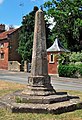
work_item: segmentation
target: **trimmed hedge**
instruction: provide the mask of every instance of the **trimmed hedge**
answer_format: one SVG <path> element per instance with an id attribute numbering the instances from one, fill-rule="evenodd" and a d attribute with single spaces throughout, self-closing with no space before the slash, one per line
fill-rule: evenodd
<path id="1" fill-rule="evenodd" d="M 59 76 L 64 77 L 72 77 L 76 78 L 77 77 L 81 77 L 82 75 L 82 66 L 73 65 L 67 64 L 69 65 L 64 65 L 60 64 L 58 68 L 58 70 Z"/>

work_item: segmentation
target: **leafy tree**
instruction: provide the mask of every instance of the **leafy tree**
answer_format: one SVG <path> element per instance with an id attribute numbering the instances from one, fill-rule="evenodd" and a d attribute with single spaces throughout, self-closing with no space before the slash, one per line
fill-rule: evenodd
<path id="1" fill-rule="evenodd" d="M 76 52 L 78 53 L 74 52 L 68 56 L 70 57 L 69 58 L 70 62 L 82 62 L 82 53 L 78 52 Z"/>
<path id="2" fill-rule="evenodd" d="M 37 7 L 34 7 L 34 10 L 25 16 L 23 16 L 23 19 L 20 33 L 19 38 L 19 44 L 18 51 L 19 53 L 22 57 L 23 61 L 26 60 L 31 60 L 32 47 L 33 39 L 34 26 L 34 22 L 35 14 L 38 9 Z"/>
<path id="3" fill-rule="evenodd" d="M 82 40 L 81 42 L 82 38 L 82 0 L 53 0 L 51 1 L 45 2 L 44 7 L 45 9 L 46 7 L 46 13 L 48 17 L 53 17 L 54 19 L 54 21 L 56 24 L 52 30 L 53 34 L 52 38 L 53 37 L 54 39 L 57 35 L 59 37 L 62 42 L 63 42 L 65 46 L 71 50 L 75 51 L 80 50 L 82 49 Z"/>
<path id="4" fill-rule="evenodd" d="M 38 9 L 39 8 L 35 6 L 32 12 L 31 12 L 25 16 L 23 18 L 21 29 L 19 37 L 19 44 L 18 51 L 19 53 L 22 57 L 23 61 L 26 60 L 31 61 L 32 53 L 33 41 L 34 29 L 35 15 L 35 14 Z M 47 21 L 46 19 L 45 23 L 46 21 L 46 31 L 47 43 L 47 47 L 50 47 L 52 42 L 50 41 L 50 37 L 51 33 L 48 22 Z"/>

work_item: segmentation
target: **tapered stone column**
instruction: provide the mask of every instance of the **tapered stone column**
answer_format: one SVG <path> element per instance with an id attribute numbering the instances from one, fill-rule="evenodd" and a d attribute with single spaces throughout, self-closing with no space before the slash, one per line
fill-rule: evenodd
<path id="1" fill-rule="evenodd" d="M 48 75 L 48 70 L 47 59 L 46 44 L 46 40 L 45 25 L 43 12 L 44 11 L 40 10 L 36 13 L 35 20 L 35 24 L 34 37 L 33 48 L 32 63 L 32 67 L 31 72 L 32 76 L 43 76 Z"/>
<path id="2" fill-rule="evenodd" d="M 34 36 L 33 47 L 32 62 L 31 71 L 31 75 L 28 79 L 28 90 L 23 91 L 24 94 L 35 95 L 47 95 L 54 94 L 55 92 L 55 91 L 51 85 L 50 82 L 50 76 L 48 74 L 48 65 L 47 58 L 46 43 L 46 39 L 45 26 L 44 15 L 42 10 L 38 10 L 36 13 L 35 18 L 35 23 Z"/>

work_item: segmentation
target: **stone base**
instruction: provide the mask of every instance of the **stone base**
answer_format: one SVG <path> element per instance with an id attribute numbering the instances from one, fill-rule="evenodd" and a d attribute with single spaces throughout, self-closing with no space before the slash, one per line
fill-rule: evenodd
<path id="1" fill-rule="evenodd" d="M 20 93 L 20 91 L 13 93 L 5 96 L 0 99 L 0 105 L 4 107 L 8 110 L 15 113 L 21 112 L 22 113 L 47 113 L 58 114 L 66 112 L 73 111 L 77 109 L 81 109 L 82 107 L 82 102 L 80 102 L 79 97 L 75 96 L 70 96 L 66 94 L 62 93 L 58 93 L 55 95 L 43 96 L 45 97 L 41 96 L 35 96 L 29 97 L 28 95 L 28 98 L 24 96 L 21 96 L 21 98 L 22 98 L 26 101 L 22 101 L 25 103 L 17 103 L 16 100 L 16 95 L 19 96 L 20 96 L 21 91 Z M 34 104 L 33 102 L 34 100 Z M 39 102 L 36 102 L 37 101 Z"/>
<path id="2" fill-rule="evenodd" d="M 70 99 L 70 96 L 66 95 L 68 94 L 63 93 L 59 93 L 52 95 L 43 96 L 41 95 L 42 96 L 38 95 L 40 96 L 35 96 L 22 94 L 22 93 L 20 90 L 19 92 L 15 92 L 14 94 L 16 99 L 17 99 L 21 102 L 24 103 L 28 103 L 41 104 L 49 104 L 59 102 L 66 101 Z"/>
<path id="3" fill-rule="evenodd" d="M 28 77 L 28 85 L 35 86 L 44 86 L 49 85 L 51 81 L 49 80 L 51 80 L 49 75 L 45 75 L 47 76 L 32 76 Z"/>
<path id="4" fill-rule="evenodd" d="M 44 96 L 56 94 L 56 91 L 55 91 L 50 83 L 50 76 L 46 75 L 48 76 L 33 76 L 28 78 L 28 82 L 27 89 L 23 90 L 22 93 L 22 94 L 26 95 L 37 96 Z"/>
<path id="5" fill-rule="evenodd" d="M 22 91 L 22 94 L 26 95 L 37 96 L 44 96 L 56 94 L 56 92 L 53 88 L 53 87 L 48 85 L 48 87 L 43 86 L 39 87 L 32 86 L 28 86 L 27 89 L 26 89 Z"/>

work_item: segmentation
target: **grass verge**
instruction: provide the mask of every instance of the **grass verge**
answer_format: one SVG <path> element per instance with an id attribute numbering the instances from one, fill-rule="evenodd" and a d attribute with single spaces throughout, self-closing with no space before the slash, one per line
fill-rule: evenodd
<path id="1" fill-rule="evenodd" d="M 38 114 L 32 113 L 34 114 L 30 113 L 13 113 L 9 112 L 4 109 L 0 108 L 0 120 L 82 120 L 82 110 L 77 110 L 72 112 L 64 113 L 59 115 L 47 114 Z M 8 82 L 0 81 L 0 97 L 8 93 L 18 90 L 26 88 L 26 85 L 17 84 L 12 82 Z M 76 91 L 65 91 L 68 92 L 70 94 L 76 95 L 80 97 L 82 101 L 82 92 Z"/>

